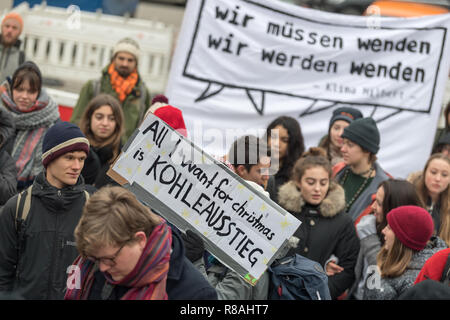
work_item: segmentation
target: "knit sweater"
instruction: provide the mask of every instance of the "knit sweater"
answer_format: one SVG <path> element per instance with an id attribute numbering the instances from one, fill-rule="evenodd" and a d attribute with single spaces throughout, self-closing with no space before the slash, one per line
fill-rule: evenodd
<path id="1" fill-rule="evenodd" d="M 418 252 L 415 252 L 405 272 L 400 276 L 393 278 L 381 278 L 379 286 L 366 286 L 364 294 L 364 299 L 371 300 L 392 300 L 396 299 L 407 289 L 413 285 L 420 271 L 428 259 L 435 253 L 448 247 L 443 240 L 438 237 L 432 237 L 432 238 L 424 249 Z M 370 275 L 368 280 L 371 280 Z"/>

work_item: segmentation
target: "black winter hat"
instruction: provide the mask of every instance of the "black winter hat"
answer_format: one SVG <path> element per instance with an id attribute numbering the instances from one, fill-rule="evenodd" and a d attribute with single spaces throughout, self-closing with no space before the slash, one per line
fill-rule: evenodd
<path id="1" fill-rule="evenodd" d="M 89 152 L 89 142 L 77 125 L 67 122 L 59 121 L 47 130 L 43 140 L 42 149 L 42 160 L 44 168 L 47 168 L 49 163 L 65 153 L 76 151 L 84 151 L 87 155 Z"/>
<path id="2" fill-rule="evenodd" d="M 336 109 L 335 109 L 329 123 L 329 128 L 332 128 L 331 127 L 335 121 L 340 120 L 346 121 L 346 122 L 350 123 L 355 120 L 363 117 L 362 113 L 358 110 L 354 108 L 348 107 L 341 107 Z"/>
<path id="3" fill-rule="evenodd" d="M 345 128 L 342 137 L 348 139 L 357 144 L 362 148 L 374 154 L 378 153 L 380 141 L 380 136 L 379 131 L 375 122 L 372 118 L 361 118 L 355 120 L 351 122 L 349 126 Z"/>

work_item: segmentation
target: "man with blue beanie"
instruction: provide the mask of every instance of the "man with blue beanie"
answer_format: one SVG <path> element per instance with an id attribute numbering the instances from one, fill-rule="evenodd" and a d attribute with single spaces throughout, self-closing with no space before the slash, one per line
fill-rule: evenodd
<path id="1" fill-rule="evenodd" d="M 67 285 L 67 273 L 78 254 L 75 244 L 74 230 L 81 216 L 83 207 L 89 195 L 85 190 L 84 180 L 80 174 L 89 151 L 89 142 L 77 126 L 68 122 L 59 121 L 48 129 L 44 137 L 42 148 L 42 158 L 44 169 L 35 179 L 32 186 L 8 200 L 0 215 L 0 291 L 13 291 L 26 299 L 62 299 Z"/>

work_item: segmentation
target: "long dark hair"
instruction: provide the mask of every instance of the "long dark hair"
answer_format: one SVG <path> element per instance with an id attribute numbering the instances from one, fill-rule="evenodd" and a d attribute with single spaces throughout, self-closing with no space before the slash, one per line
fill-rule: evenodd
<path id="1" fill-rule="evenodd" d="M 424 208 L 424 203 L 420 198 L 416 190 L 415 186 L 411 183 L 405 180 L 397 179 L 391 179 L 383 181 L 379 184 L 378 188 L 383 187 L 384 193 L 384 197 L 382 205 L 383 220 L 381 223 L 377 223 L 376 230 L 377 228 L 377 233 L 382 243 L 384 243 L 384 238 L 380 232 L 386 227 L 387 223 L 386 216 L 391 210 L 400 206 L 408 205 L 412 205 L 417 206 Z"/>
<path id="2" fill-rule="evenodd" d="M 266 140 L 268 144 L 271 137 L 271 130 L 280 125 L 285 128 L 288 132 L 289 138 L 288 146 L 286 155 L 283 159 L 280 169 L 276 175 L 281 175 L 289 178 L 293 167 L 298 158 L 302 155 L 305 150 L 304 140 L 299 122 L 295 119 L 291 117 L 287 116 L 280 116 L 274 120 L 270 123 L 266 130 Z"/>
<path id="3" fill-rule="evenodd" d="M 120 147 L 121 138 L 125 128 L 124 117 L 122 109 L 118 100 L 114 96 L 102 93 L 91 99 L 81 117 L 79 126 L 81 130 L 85 135 L 93 147 L 97 147 L 99 148 L 110 145 L 113 151 L 113 157 L 109 160 L 111 161 L 118 155 Z M 91 129 L 91 119 L 94 112 L 102 106 L 107 105 L 111 107 L 116 123 L 115 131 L 104 141 L 97 141 L 94 134 Z"/>

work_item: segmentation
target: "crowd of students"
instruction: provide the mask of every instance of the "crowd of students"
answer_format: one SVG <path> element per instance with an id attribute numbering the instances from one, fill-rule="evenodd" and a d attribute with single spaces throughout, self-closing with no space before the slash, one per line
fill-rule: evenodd
<path id="1" fill-rule="evenodd" d="M 85 83 L 70 123 L 59 120 L 58 106 L 45 90 L 39 66 L 30 61 L 21 62 L 0 85 L 0 291 L 5 298 L 45 299 L 224 299 L 268 299 L 270 276 L 265 272 L 254 287 L 204 249 L 203 240 L 193 232 L 182 233 L 106 174 L 130 135 L 149 113 L 153 113 L 183 135 L 188 137 L 181 110 L 170 105 L 167 97 L 158 94 L 150 101 L 150 94 L 138 73 L 139 45 L 127 37 L 116 44 L 111 63 L 105 67 L 99 80 Z M 328 285 L 332 299 L 396 299 L 405 296 L 433 271 L 432 279 L 439 281 L 443 253 L 447 256 L 450 243 L 450 161 L 449 102 L 445 111 L 447 127 L 437 135 L 435 147 L 422 172 L 414 173 L 406 180 L 395 179 L 376 161 L 381 139 L 376 122 L 356 109 L 348 106 L 335 109 L 329 123 L 329 129 L 317 146 L 306 150 L 300 123 L 287 115 L 274 119 L 268 126 L 264 137 L 247 136 L 239 137 L 221 161 L 270 201 L 275 202 L 302 222 L 294 234 L 295 240 L 285 256 L 298 254 L 321 264 L 328 277 Z M 5 26 L 20 22 L 16 15 L 6 16 L 2 23 L 2 34 L 8 32 Z M 271 160 L 279 162 L 279 170 L 273 175 L 268 174 Z"/>
<path id="2" fill-rule="evenodd" d="M 379 150 L 380 136 L 375 120 L 365 117 L 357 110 L 347 106 L 335 110 L 330 121 L 329 132 L 319 143 L 320 148 L 311 148 L 298 158 L 290 174 L 291 180 L 281 185 L 272 199 L 292 213 L 303 222 L 297 233 L 301 240 L 298 253 L 321 263 L 329 276 L 328 280 L 331 296 L 335 299 L 397 299 L 412 288 L 423 265 L 432 255 L 448 247 L 450 243 L 448 226 L 450 217 L 450 212 L 447 206 L 449 201 L 450 163 L 449 154 L 441 151 L 447 147 L 442 138 L 436 139 L 436 145 L 422 172 L 414 172 L 405 180 L 394 179 L 378 162 L 376 155 Z M 309 163 L 313 169 L 306 170 L 305 163 Z M 342 285 L 339 290 L 335 287 L 338 282 Z M 335 137 L 333 132 L 341 130 Z M 280 158 L 285 155 L 280 151 Z M 348 274 L 347 282 L 344 274 Z M 450 102 L 445 109 L 450 108 Z"/>

